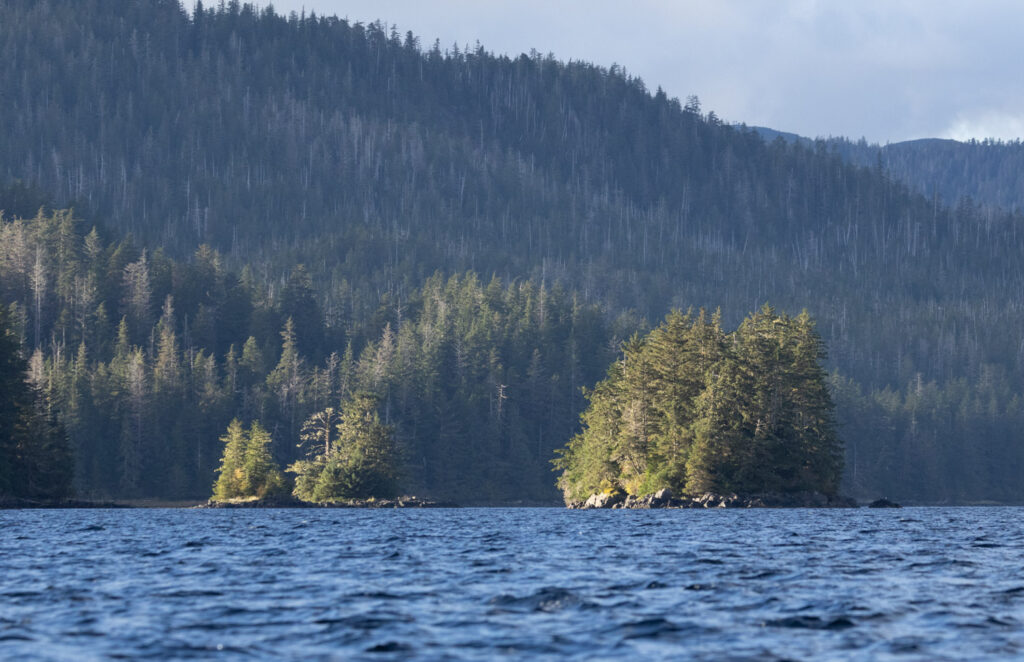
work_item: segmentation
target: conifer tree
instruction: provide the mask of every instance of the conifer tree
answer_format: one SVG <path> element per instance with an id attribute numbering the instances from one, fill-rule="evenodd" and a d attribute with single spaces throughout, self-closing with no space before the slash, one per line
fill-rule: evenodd
<path id="1" fill-rule="evenodd" d="M 272 437 L 262 426 L 258 421 L 254 421 L 250 426 L 246 442 L 242 468 L 242 479 L 241 488 L 244 495 L 249 496 L 264 497 L 279 496 L 285 492 L 285 482 L 282 474 L 271 454 Z"/>
<path id="2" fill-rule="evenodd" d="M 5 307 L 0 306 L 0 494 L 14 494 L 18 471 L 18 451 L 17 434 L 24 412 L 30 404 L 30 395 L 25 381 L 26 377 L 27 365 L 20 355 L 17 341 L 8 324 Z"/>
<path id="3" fill-rule="evenodd" d="M 605 380 L 587 394 L 590 404 L 582 416 L 583 431 L 572 439 L 554 465 L 562 472 L 558 484 L 568 502 L 604 489 L 620 488 L 632 493 L 650 493 L 664 486 L 690 493 L 717 492 L 765 493 L 815 490 L 834 495 L 839 485 L 841 445 L 835 433 L 828 383 L 821 365 L 825 351 L 808 314 L 793 319 L 766 306 L 746 318 L 734 334 L 723 334 L 717 313 L 709 319 L 703 311 L 695 318 L 675 312 L 645 338 L 636 336 L 623 346 L 623 358 L 611 367 Z"/>
<path id="4" fill-rule="evenodd" d="M 288 467 L 288 471 L 296 474 L 295 496 L 312 501 L 328 501 L 341 499 L 394 496 L 398 486 L 400 458 L 392 427 L 382 424 L 377 410 L 378 398 L 366 393 L 358 393 L 344 403 L 340 419 L 332 409 L 321 411 L 306 422 L 307 438 L 314 443 L 324 445 L 325 452 L 297 462 Z M 332 446 L 328 434 L 329 422 L 335 427 L 337 436 Z"/>
<path id="5" fill-rule="evenodd" d="M 226 434 L 220 438 L 225 445 L 212 498 L 218 500 L 253 497 L 260 498 L 280 496 L 286 492 L 285 481 L 270 452 L 272 437 L 258 421 L 254 421 L 247 432 L 237 418 L 229 424 Z"/>
<path id="6" fill-rule="evenodd" d="M 74 462 L 65 430 L 48 406 L 43 391 L 28 384 L 26 363 L 20 354 L 18 344 L 9 326 L 6 311 L 0 305 L 0 496 L 7 495 L 40 499 L 58 499 L 71 496 Z"/>
<path id="7" fill-rule="evenodd" d="M 245 491 L 243 487 L 244 466 L 248 440 L 242 424 L 237 418 L 231 421 L 225 434 L 220 439 L 225 445 L 218 471 L 218 477 L 214 486 L 213 499 L 218 500 L 226 500 L 242 496 Z"/>

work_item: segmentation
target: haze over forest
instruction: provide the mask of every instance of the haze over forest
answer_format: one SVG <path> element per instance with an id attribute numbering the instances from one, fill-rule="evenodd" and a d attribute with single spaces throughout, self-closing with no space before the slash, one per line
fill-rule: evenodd
<path id="1" fill-rule="evenodd" d="M 448 49 L 427 37 L 334 18 L 286 17 L 233 2 L 191 13 L 167 0 L 4 0 L 0 5 L 0 123 L 0 294 L 47 409 L 66 427 L 76 459 L 75 484 L 83 496 L 201 498 L 208 494 L 229 420 L 259 421 L 273 436 L 279 462 L 295 461 L 301 424 L 310 414 L 356 392 L 374 392 L 403 449 L 408 490 L 458 500 L 556 500 L 550 460 L 578 429 L 583 393 L 603 377 L 625 340 L 658 324 L 671 308 L 719 308 L 728 329 L 766 302 L 793 314 L 809 311 L 826 346 L 845 457 L 844 490 L 855 496 L 930 501 L 1024 500 L 1019 474 L 1024 462 L 1024 338 L 1022 147 L 1019 142 L 909 142 L 880 147 L 845 140 L 813 141 L 725 123 L 696 97 L 677 99 L 621 70 L 540 55 L 494 56 L 486 48 Z"/>

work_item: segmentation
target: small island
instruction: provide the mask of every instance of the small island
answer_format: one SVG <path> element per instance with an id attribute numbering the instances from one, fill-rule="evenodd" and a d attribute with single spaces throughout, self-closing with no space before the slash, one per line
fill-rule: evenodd
<path id="1" fill-rule="evenodd" d="M 838 496 L 843 457 L 825 372 L 821 364 L 827 352 L 806 311 L 793 318 L 766 305 L 729 333 L 723 331 L 720 314 L 671 312 L 662 324 L 645 336 L 634 335 L 623 347 L 622 357 L 610 367 L 607 377 L 586 394 L 590 404 L 581 416 L 582 428 L 553 462 L 561 474 L 557 481 L 567 507 L 576 508 L 854 506 L 854 501 Z"/>
<path id="2" fill-rule="evenodd" d="M 300 447 L 306 447 L 307 457 L 288 466 L 286 472 L 294 475 L 294 480 L 280 470 L 271 453 L 272 435 L 256 420 L 247 428 L 237 419 L 233 419 L 221 440 L 225 445 L 212 497 L 205 507 L 222 508 L 302 507 L 391 508 L 449 507 L 453 505 L 409 496 L 398 496 L 400 454 L 392 427 L 381 422 L 377 409 L 377 398 L 370 393 L 357 393 L 344 403 L 340 411 L 330 406 L 314 414 L 303 423 Z"/>

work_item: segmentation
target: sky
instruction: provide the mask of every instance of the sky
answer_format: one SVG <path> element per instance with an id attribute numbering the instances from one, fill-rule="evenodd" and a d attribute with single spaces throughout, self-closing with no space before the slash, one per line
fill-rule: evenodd
<path id="1" fill-rule="evenodd" d="M 1014 139 L 1024 136 L 1024 79 L 1018 63 L 1024 62 L 1024 40 L 1019 36 L 1024 20 L 1024 3 L 1017 0 L 688 0 L 404 0 L 278 0 L 272 4 L 278 14 L 304 10 L 366 22 L 381 20 L 402 32 L 413 31 L 425 46 L 439 38 L 443 47 L 480 43 L 489 51 L 514 56 L 534 49 L 562 60 L 583 60 L 607 66 L 617 63 L 644 80 L 651 91 L 660 86 L 672 97 L 698 96 L 705 111 L 713 111 L 725 121 L 768 127 L 811 137 L 843 136 L 882 143 L 929 137 Z"/>

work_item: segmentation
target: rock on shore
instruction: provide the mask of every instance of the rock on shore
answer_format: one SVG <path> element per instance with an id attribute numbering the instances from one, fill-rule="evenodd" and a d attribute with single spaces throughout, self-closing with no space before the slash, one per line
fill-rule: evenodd
<path id="1" fill-rule="evenodd" d="M 356 499 L 318 503 L 307 502 L 289 497 L 285 497 L 262 499 L 241 499 L 226 501 L 211 500 L 197 508 L 372 508 L 376 509 L 393 508 L 447 508 L 458 507 L 458 505 L 450 502 L 439 502 L 412 496 L 402 496 L 392 499 Z"/>
<path id="2" fill-rule="evenodd" d="M 653 493 L 642 496 L 628 495 L 620 491 L 608 491 L 591 495 L 587 500 L 568 503 L 569 509 L 639 509 L 670 508 L 681 509 L 706 508 L 856 508 L 857 504 L 853 499 L 841 496 L 829 496 L 816 492 L 802 492 L 786 494 L 771 493 L 741 496 L 735 494 L 725 495 L 707 493 L 696 496 L 675 496 L 668 487 Z"/>

